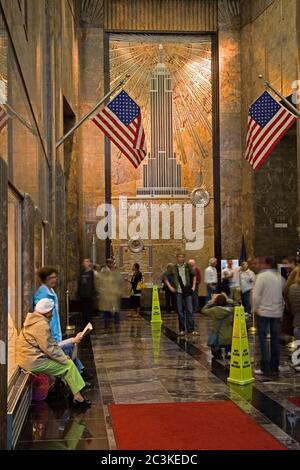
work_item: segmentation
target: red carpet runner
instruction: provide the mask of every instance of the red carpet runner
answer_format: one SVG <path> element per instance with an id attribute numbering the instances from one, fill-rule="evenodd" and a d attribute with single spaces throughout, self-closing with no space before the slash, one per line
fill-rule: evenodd
<path id="1" fill-rule="evenodd" d="M 122 404 L 110 405 L 109 409 L 112 417 L 113 427 L 118 449 L 123 450 L 262 450 L 282 450 L 286 449 L 281 443 L 274 438 L 233 403 L 229 401 L 211 401 L 209 402 L 169 403 L 151 404 Z"/>
<path id="2" fill-rule="evenodd" d="M 288 400 L 295 405 L 299 407 L 300 407 L 300 397 L 292 396 L 287 398 L 289 399 Z"/>

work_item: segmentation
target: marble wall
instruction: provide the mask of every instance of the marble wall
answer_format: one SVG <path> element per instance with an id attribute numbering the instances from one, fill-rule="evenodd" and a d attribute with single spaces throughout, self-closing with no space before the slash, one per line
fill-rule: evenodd
<path id="1" fill-rule="evenodd" d="M 35 272 L 41 266 L 43 250 L 46 264 L 56 265 L 60 272 L 59 292 L 61 301 L 62 324 L 64 323 L 65 291 L 68 286 L 75 292 L 76 279 L 79 271 L 80 218 L 79 196 L 81 183 L 77 142 L 75 137 L 73 146 L 61 146 L 58 151 L 54 150 L 56 142 L 64 133 L 67 119 L 63 102 L 67 102 L 74 115 L 75 121 L 80 114 L 78 110 L 78 44 L 75 18 L 76 2 L 61 0 L 27 0 L 28 25 L 25 29 L 20 5 L 4 0 L 2 6 L 12 40 L 13 47 L 8 58 L 10 71 L 9 86 L 14 93 L 11 97 L 11 103 L 31 126 L 32 133 L 17 120 L 13 118 L 7 137 L 12 144 L 6 156 L 11 169 L 10 178 L 12 183 L 21 194 L 26 193 L 22 206 L 23 279 L 22 311 L 23 315 L 31 308 L 33 291 L 37 286 Z"/>
<path id="2" fill-rule="evenodd" d="M 7 177 L 7 165 L 0 156 L 0 242 L 0 325 L 0 340 L 2 353 L 6 357 L 0 361 L 0 449 L 5 449 L 7 444 L 6 439 L 7 415 L 7 365 L 6 360 L 8 348 L 7 349 L 8 323 L 8 289 L 7 266 L 8 262 L 7 255 L 8 246 L 7 235 L 8 198 L 7 189 L 8 182 Z"/>
<path id="3" fill-rule="evenodd" d="M 243 186 L 242 191 L 242 207 L 243 229 L 245 236 L 248 254 L 258 253 L 262 254 L 271 253 L 279 256 L 294 255 L 296 251 L 297 233 L 299 210 L 297 183 L 297 153 L 296 130 L 291 130 L 276 149 L 269 157 L 264 166 L 255 175 L 247 161 L 242 161 Z M 299 66 L 297 32 L 299 25 L 296 21 L 296 10 L 298 2 L 294 0 L 271 0 L 255 1 L 251 2 L 243 1 L 241 8 L 241 45 L 242 121 L 242 140 L 244 144 L 246 136 L 247 114 L 248 107 L 264 90 L 263 82 L 259 78 L 259 74 L 263 74 L 284 96 L 289 96 L 292 92 L 292 82 L 297 79 Z M 279 219 L 288 224 L 288 229 L 275 229 L 274 225 Z"/>
<path id="4" fill-rule="evenodd" d="M 34 256 L 35 246 L 34 242 L 35 238 L 35 206 L 29 194 L 25 194 L 22 204 L 22 227 L 21 231 L 22 243 L 22 269 L 22 291 L 22 299 L 21 306 L 23 319 L 28 312 L 32 311 L 34 290 L 35 286 L 35 273 Z"/>

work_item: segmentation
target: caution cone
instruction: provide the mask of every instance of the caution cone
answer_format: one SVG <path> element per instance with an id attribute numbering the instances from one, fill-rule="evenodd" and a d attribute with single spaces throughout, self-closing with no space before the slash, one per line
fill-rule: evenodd
<path id="1" fill-rule="evenodd" d="M 245 385 L 253 382 L 254 380 L 251 367 L 251 360 L 249 352 L 249 348 L 244 310 L 242 306 L 234 307 L 234 319 L 232 343 L 231 352 L 230 373 L 228 378 L 228 382 L 240 385 Z"/>
<path id="2" fill-rule="evenodd" d="M 151 323 L 162 323 L 161 312 L 159 299 L 158 288 L 156 285 L 153 285 L 152 296 L 152 308 L 151 319 Z"/>
<path id="3" fill-rule="evenodd" d="M 161 323 L 156 322 L 158 323 L 151 323 L 152 341 L 153 349 L 154 365 L 157 365 L 160 354 L 160 350 L 161 332 Z"/>

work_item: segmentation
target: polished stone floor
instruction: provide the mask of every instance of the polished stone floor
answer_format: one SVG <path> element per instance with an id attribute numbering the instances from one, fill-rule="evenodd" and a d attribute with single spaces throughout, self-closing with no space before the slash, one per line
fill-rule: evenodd
<path id="1" fill-rule="evenodd" d="M 201 336 L 177 339 L 177 318 L 175 314 L 163 315 L 164 323 L 162 328 L 151 327 L 147 313 L 136 320 L 126 317 L 126 312 L 122 312 L 120 323 L 115 323 L 113 319 L 105 322 L 101 316 L 94 318 L 95 331 L 85 341 L 80 350 L 80 356 L 87 369 L 95 378 L 95 388 L 85 394 L 93 401 L 93 407 L 84 413 L 79 413 L 69 409 L 67 401 L 59 399 L 32 405 L 27 421 L 18 445 L 18 449 L 47 449 L 51 448 L 78 449 L 117 449 L 107 406 L 112 403 L 147 403 L 193 401 L 231 400 L 265 429 L 290 449 L 300 449 L 300 409 L 287 400 L 289 396 L 300 396 L 300 374 L 296 374 L 290 367 L 289 351 L 282 348 L 282 371 L 276 379 L 261 377 L 252 385 L 244 387 L 228 386 L 227 381 L 229 362 L 224 360 L 212 360 L 210 350 L 206 345 L 209 327 L 209 320 L 198 314 L 195 319 Z M 259 354 L 256 335 L 248 335 L 253 363 L 259 361 Z"/>

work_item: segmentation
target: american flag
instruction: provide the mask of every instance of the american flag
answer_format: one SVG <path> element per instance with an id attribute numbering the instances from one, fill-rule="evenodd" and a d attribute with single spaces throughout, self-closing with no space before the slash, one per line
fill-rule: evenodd
<path id="1" fill-rule="evenodd" d="M 0 106 L 0 133 L 7 124 L 9 117 L 9 116 L 1 105 Z"/>
<path id="2" fill-rule="evenodd" d="M 140 108 L 123 89 L 114 99 L 95 116 L 92 120 L 129 160 L 136 169 L 146 155 L 145 136 L 141 116 Z"/>
<path id="3" fill-rule="evenodd" d="M 254 170 L 258 170 L 264 162 L 268 156 L 288 130 L 296 120 L 296 116 L 278 102 L 266 91 L 250 106 L 249 110 L 246 145 L 245 158 L 252 166 Z"/>

